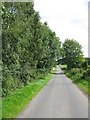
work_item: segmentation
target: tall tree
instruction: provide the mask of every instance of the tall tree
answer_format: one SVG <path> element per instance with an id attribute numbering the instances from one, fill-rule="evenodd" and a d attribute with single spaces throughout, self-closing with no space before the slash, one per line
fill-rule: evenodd
<path id="1" fill-rule="evenodd" d="M 62 54 L 63 52 L 62 57 L 62 58 L 67 65 L 68 69 L 70 69 L 76 67 L 80 67 L 80 66 L 84 59 L 83 56 L 82 48 L 80 44 L 75 40 L 71 39 L 70 41 L 70 39 L 66 39 L 64 43 L 63 44 L 62 52 L 63 50 Z"/>
<path id="2" fill-rule="evenodd" d="M 40 21 L 40 18 L 39 13 L 34 10 L 33 5 L 34 4 L 30 3 L 26 2 L 27 3 L 19 2 L 4 2 L 2 6 L 2 17 L 3 21 L 2 28 L 2 56 L 3 68 L 3 91 L 4 95 L 8 94 L 9 92 L 23 85 L 25 85 L 29 82 L 37 77 L 37 73 L 38 73 L 42 74 L 39 72 L 45 73 L 49 72 L 56 63 L 56 59 L 59 55 L 60 54 L 60 50 L 61 44 L 59 39 L 56 35 L 49 27 L 47 23 L 42 24 Z"/>

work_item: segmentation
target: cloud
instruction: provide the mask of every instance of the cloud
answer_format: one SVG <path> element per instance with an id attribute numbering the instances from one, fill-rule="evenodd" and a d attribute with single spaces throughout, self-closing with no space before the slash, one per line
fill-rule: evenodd
<path id="1" fill-rule="evenodd" d="M 82 19 L 72 19 L 71 22 L 75 24 L 78 24 L 86 22 Z"/>
<path id="2" fill-rule="evenodd" d="M 88 6 L 87 8 L 88 4 L 88 0 L 66 0 L 68 1 L 64 0 L 53 0 L 55 1 L 51 0 L 35 0 L 35 10 L 39 11 L 41 17 L 41 21 L 43 22 L 47 21 L 48 23 L 48 24 L 53 31 L 55 31 L 57 36 L 60 37 L 60 38 L 62 42 L 67 38 L 73 38 L 77 40 L 83 47 L 84 55 L 87 56 L 88 54 L 87 55 L 88 43 Z"/>

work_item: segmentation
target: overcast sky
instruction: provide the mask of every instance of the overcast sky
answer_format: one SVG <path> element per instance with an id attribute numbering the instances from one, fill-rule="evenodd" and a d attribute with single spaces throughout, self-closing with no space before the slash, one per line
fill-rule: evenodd
<path id="1" fill-rule="evenodd" d="M 88 4 L 89 0 L 34 0 L 35 7 L 34 5 L 35 10 L 39 12 L 40 13 L 41 21 L 43 22 L 47 21 L 48 24 L 51 29 L 56 32 L 56 34 L 60 39 L 63 43 L 65 39 L 68 38 L 72 39 L 72 38 L 76 40 L 82 45 L 84 54 L 87 58 L 88 54 Z"/>

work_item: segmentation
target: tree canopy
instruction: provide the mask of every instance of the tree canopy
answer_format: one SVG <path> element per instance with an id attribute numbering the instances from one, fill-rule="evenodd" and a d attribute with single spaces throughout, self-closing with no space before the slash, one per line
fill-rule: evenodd
<path id="1" fill-rule="evenodd" d="M 59 37 L 57 37 L 55 32 L 50 29 L 47 22 L 43 23 L 40 21 L 40 17 L 39 13 L 34 10 L 34 6 L 33 3 L 25 2 L 3 2 L 2 5 L 2 17 L 3 21 L 2 26 L 2 73 L 3 76 L 2 83 L 3 96 L 5 96 L 9 94 L 9 92 L 23 86 L 24 85 L 26 85 L 33 80 L 40 77 L 41 74 L 45 74 L 50 72 L 51 70 L 57 63 L 56 61 L 62 56 L 63 63 L 67 64 L 69 70 L 70 69 L 76 67 L 80 67 L 83 61 L 84 61 L 83 54 L 81 48 L 82 48 L 80 44 L 75 40 L 71 39 L 66 39 L 61 48 L 61 43 Z M 85 66 L 85 63 L 82 65 Z"/>
<path id="2" fill-rule="evenodd" d="M 63 62 L 67 64 L 67 68 L 69 69 L 77 67 L 81 67 L 80 66 L 84 60 L 83 56 L 82 47 L 76 40 L 73 39 L 69 40 L 71 39 L 66 39 L 64 43 L 63 42 L 62 53 L 62 59 L 65 61 Z"/>
<path id="3" fill-rule="evenodd" d="M 2 5 L 2 17 L 3 21 L 2 28 L 2 52 L 3 76 L 2 84 L 3 90 L 3 96 L 7 95 L 12 90 L 27 84 L 29 82 L 37 77 L 42 73 L 47 73 L 51 71 L 52 67 L 56 65 L 56 60 L 60 54 L 61 43 L 59 39 L 56 35 L 54 31 L 51 30 L 46 22 L 44 24 L 40 22 L 40 17 L 39 13 L 35 11 L 33 7 L 34 5 L 31 3 L 25 2 L 27 3 L 21 2 L 4 2 Z"/>

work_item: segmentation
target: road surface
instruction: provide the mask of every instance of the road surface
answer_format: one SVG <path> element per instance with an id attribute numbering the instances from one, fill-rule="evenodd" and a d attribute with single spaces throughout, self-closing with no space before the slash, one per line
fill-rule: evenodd
<path id="1" fill-rule="evenodd" d="M 17 118 L 88 118 L 88 99 L 72 82 L 72 81 L 67 78 L 63 73 L 59 67 L 57 67 L 57 71 L 55 75 L 52 80 L 51 79 L 48 83 L 38 94 L 29 104 L 22 112 L 22 113 L 19 114 Z"/>

